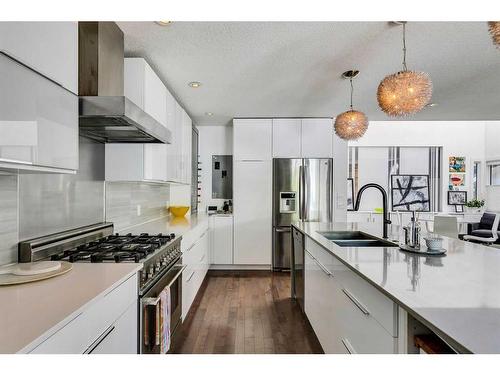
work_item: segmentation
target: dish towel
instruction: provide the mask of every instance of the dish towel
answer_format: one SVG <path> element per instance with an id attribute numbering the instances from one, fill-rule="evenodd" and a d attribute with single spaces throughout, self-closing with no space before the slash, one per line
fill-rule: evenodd
<path id="1" fill-rule="evenodd" d="M 171 342 L 170 332 L 171 310 L 170 288 L 165 288 L 160 295 L 160 307 L 161 311 L 160 316 L 160 330 L 161 334 L 160 347 L 160 353 L 165 354 L 169 351 Z"/>

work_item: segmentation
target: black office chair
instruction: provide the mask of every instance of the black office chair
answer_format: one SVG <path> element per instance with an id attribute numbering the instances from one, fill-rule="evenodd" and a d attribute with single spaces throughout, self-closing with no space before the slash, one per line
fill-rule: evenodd
<path id="1" fill-rule="evenodd" d="M 467 241 L 471 241 L 483 243 L 488 244 L 492 244 L 496 242 L 499 237 L 500 225 L 500 214 L 492 213 L 487 213 L 485 212 L 482 216 L 480 222 L 476 224 L 472 224 L 470 234 L 465 235 L 463 239 Z"/>

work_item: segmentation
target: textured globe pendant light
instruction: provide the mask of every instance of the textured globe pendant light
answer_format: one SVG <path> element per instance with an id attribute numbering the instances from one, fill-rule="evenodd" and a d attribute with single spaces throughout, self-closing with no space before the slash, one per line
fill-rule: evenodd
<path id="1" fill-rule="evenodd" d="M 350 110 L 349 110 L 338 115 L 335 120 L 334 127 L 335 133 L 341 138 L 345 140 L 354 140 L 358 139 L 364 135 L 368 126 L 368 117 L 363 113 L 353 109 L 353 85 L 352 81 L 360 72 L 356 70 L 351 70 L 343 73 L 342 77 L 350 80 L 351 91 L 350 100 Z"/>
<path id="2" fill-rule="evenodd" d="M 404 116 L 416 113 L 422 109 L 430 102 L 432 95 L 432 83 L 427 73 L 408 70 L 406 63 L 406 22 L 403 22 L 403 70 L 385 77 L 379 85 L 377 92 L 377 98 L 379 106 L 387 115 L 395 117 Z"/>
<path id="3" fill-rule="evenodd" d="M 498 47 L 496 48 L 500 48 L 500 21 L 489 21 L 488 24 L 489 31 L 492 37 L 493 41 L 493 43 Z"/>

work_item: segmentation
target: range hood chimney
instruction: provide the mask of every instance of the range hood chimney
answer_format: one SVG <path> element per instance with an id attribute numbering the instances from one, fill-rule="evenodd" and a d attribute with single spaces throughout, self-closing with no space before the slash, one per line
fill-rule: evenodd
<path id="1" fill-rule="evenodd" d="M 134 103 L 124 96 L 124 40 L 123 33 L 114 22 L 79 22 L 79 126 L 81 135 L 102 143 L 171 143 L 171 134 L 168 129 Z"/>

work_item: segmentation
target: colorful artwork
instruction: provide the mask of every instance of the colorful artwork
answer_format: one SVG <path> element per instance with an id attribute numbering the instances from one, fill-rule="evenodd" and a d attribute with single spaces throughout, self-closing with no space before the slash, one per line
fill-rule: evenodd
<path id="1" fill-rule="evenodd" d="M 452 172 L 449 176 L 449 190 L 457 190 L 454 188 L 466 186 L 465 185 L 465 174 L 453 173 Z"/>
<path id="2" fill-rule="evenodd" d="M 454 173 L 466 173 L 465 157 L 461 157 L 451 156 L 449 158 L 449 172 Z"/>
<path id="3" fill-rule="evenodd" d="M 430 202 L 429 179 L 429 175 L 391 175 L 391 187 L 392 209 L 394 211 L 430 211 Z"/>

